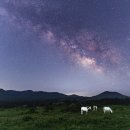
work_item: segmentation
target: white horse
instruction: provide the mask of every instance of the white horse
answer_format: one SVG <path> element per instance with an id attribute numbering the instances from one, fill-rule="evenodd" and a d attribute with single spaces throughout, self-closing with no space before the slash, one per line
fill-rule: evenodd
<path id="1" fill-rule="evenodd" d="M 81 107 L 81 116 L 85 110 L 86 114 L 89 112 L 87 111 L 91 109 L 91 105 L 90 107 L 86 108 L 88 107 Z"/>
<path id="2" fill-rule="evenodd" d="M 97 106 L 93 106 L 93 111 L 97 111 Z"/>
<path id="3" fill-rule="evenodd" d="M 113 113 L 112 109 L 109 107 L 103 107 L 103 110 L 104 114 L 107 112 Z"/>

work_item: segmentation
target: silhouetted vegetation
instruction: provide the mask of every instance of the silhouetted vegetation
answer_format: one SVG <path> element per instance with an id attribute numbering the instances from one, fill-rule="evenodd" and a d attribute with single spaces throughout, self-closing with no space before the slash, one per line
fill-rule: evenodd
<path id="1" fill-rule="evenodd" d="M 85 106 L 86 104 L 91 106 L 94 105 L 102 106 L 105 105 L 130 105 L 130 99 L 109 99 L 93 100 L 86 99 L 78 100 L 68 100 L 64 99 L 66 100 L 44 100 L 32 101 L 34 100 L 30 101 L 32 100 L 28 101 L 0 101 L 0 108 L 5 108 L 18 107 L 20 106 L 24 108 L 32 107 L 43 106 L 45 107 L 46 111 L 51 110 L 53 110 L 55 106 L 55 105 L 63 103 L 61 104 L 64 105 L 62 104 L 66 105 L 66 109 L 70 107 L 73 109 L 73 108 L 76 109 L 78 108 L 76 107 Z"/>

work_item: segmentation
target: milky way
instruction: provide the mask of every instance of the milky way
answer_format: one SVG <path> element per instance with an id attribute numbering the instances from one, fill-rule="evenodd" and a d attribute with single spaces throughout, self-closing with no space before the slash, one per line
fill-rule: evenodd
<path id="1" fill-rule="evenodd" d="M 59 2 L 57 6 L 51 7 L 52 3 L 55 3 L 52 1 L 46 2 L 48 1 L 39 1 L 35 2 L 31 1 L 18 1 L 13 0 L 9 2 L 7 6 L 12 16 L 13 17 L 19 22 L 23 24 L 23 26 L 33 29 L 33 31 L 36 31 L 36 33 L 39 33 L 40 37 L 47 37 L 47 39 L 51 42 L 55 42 L 65 50 L 66 52 L 71 54 L 76 62 L 81 63 L 81 65 L 85 66 L 89 65 L 95 68 L 99 66 L 103 67 L 108 66 L 113 67 L 111 66 L 116 66 L 119 62 L 120 58 L 119 56 L 119 52 L 116 52 L 116 49 L 111 48 L 109 44 L 109 42 L 107 36 L 102 36 L 105 34 L 99 34 L 98 32 L 94 32 L 90 30 L 85 26 L 85 28 L 81 27 L 81 29 L 80 27 L 76 33 L 75 31 L 75 27 L 73 30 L 73 25 L 71 26 L 72 22 L 76 22 L 75 19 L 73 19 L 75 12 L 73 12 L 73 10 L 77 11 L 78 6 L 79 2 L 76 1 L 75 4 L 77 3 L 76 7 L 70 7 L 69 2 L 66 6 L 72 10 L 72 16 L 67 15 L 66 13 L 65 16 L 61 16 L 65 14 L 64 13 L 62 7 L 65 8 L 62 4 L 67 2 Z M 83 22 L 77 21 L 77 24 L 79 24 Z M 26 10 L 28 11 L 25 15 L 24 11 Z M 67 17 L 68 17 L 68 21 L 64 21 Z M 51 23 L 50 24 L 51 20 L 56 23 Z M 59 20 L 63 21 L 63 25 L 62 24 Z M 84 19 L 80 15 L 79 18 Z M 67 31 L 67 26 L 70 26 Z M 71 16 L 72 20 L 70 22 Z M 48 5 L 49 3 L 50 2 L 50 5 Z M 42 19 L 40 18 L 43 17 Z"/>
<path id="2" fill-rule="evenodd" d="M 72 64 L 80 67 L 87 71 L 89 70 L 96 75 L 102 76 L 109 80 L 107 83 L 111 82 L 112 87 L 109 88 L 120 86 L 126 82 L 126 90 L 129 85 L 129 77 L 130 59 L 128 58 L 130 45 L 129 41 L 130 35 L 130 17 L 129 10 L 130 1 L 128 0 L 120 1 L 122 0 L 106 0 L 104 3 L 104 0 L 92 0 L 94 1 L 86 0 L 49 0 L 12 0 L 7 0 L 5 1 L 1 1 L 0 8 L 1 23 L 4 21 L 18 29 L 18 28 L 22 28 L 27 33 L 32 33 L 44 43 L 45 41 L 50 46 L 54 45 L 67 57 L 62 57 L 63 62 L 67 58 Z M 125 90 L 120 89 L 119 90 L 125 91 Z M 118 81 L 121 80 L 121 83 Z"/>

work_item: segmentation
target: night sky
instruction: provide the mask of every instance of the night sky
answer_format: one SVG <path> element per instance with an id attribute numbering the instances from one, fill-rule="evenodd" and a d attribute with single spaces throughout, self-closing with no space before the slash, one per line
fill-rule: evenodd
<path id="1" fill-rule="evenodd" d="M 0 88 L 7 90 L 9 89 L 16 90 L 50 91 L 49 92 L 55 91 L 67 94 L 75 94 L 89 96 L 95 95 L 104 91 L 117 91 L 130 96 L 130 0 L 0 0 Z"/>

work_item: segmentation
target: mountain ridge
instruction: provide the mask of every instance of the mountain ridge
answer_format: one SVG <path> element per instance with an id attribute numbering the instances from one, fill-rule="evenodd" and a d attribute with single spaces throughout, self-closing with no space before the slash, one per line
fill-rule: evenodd
<path id="1" fill-rule="evenodd" d="M 77 100 L 84 99 L 94 100 L 109 99 L 125 99 L 130 98 L 130 97 L 127 96 L 120 93 L 116 92 L 105 91 L 97 95 L 90 97 L 84 96 L 74 95 L 76 94 L 68 95 L 57 92 L 50 92 L 40 91 L 26 90 L 20 91 L 12 90 L 8 90 L 0 89 L 0 101 L 4 101 L 17 100 L 45 100 L 62 99 L 73 99 Z"/>
<path id="2" fill-rule="evenodd" d="M 125 99 L 130 98 L 130 97 L 122 94 L 118 92 L 109 91 L 105 91 L 101 93 L 90 98 L 98 100 L 97 99 L 99 100 L 102 99 Z"/>

